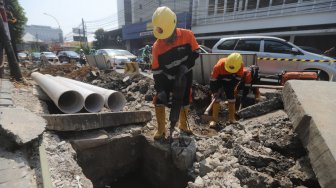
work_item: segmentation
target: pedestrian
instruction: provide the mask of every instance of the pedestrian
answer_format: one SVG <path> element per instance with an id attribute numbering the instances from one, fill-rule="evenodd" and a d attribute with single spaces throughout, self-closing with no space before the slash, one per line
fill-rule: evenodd
<path id="1" fill-rule="evenodd" d="M 49 62 L 45 54 L 42 52 L 40 56 L 41 61 L 41 65 L 39 66 L 43 67 L 46 67 L 49 63 Z"/>
<path id="2" fill-rule="evenodd" d="M 220 92 L 220 88 L 225 92 L 226 98 L 228 101 L 228 122 L 233 123 L 236 121 L 235 116 L 235 105 L 236 99 L 235 94 L 235 90 L 240 83 L 244 75 L 244 66 L 241 54 L 237 53 L 232 53 L 226 58 L 221 58 L 213 68 L 210 79 L 210 89 L 212 93 L 212 99 L 215 100 L 212 107 L 212 119 L 210 122 L 210 128 L 215 128 L 217 123 L 220 107 L 219 101 L 220 101 L 219 97 L 221 93 Z"/>
<path id="3" fill-rule="evenodd" d="M 157 131 L 154 136 L 154 139 L 159 139 L 164 138 L 166 131 L 165 126 L 166 124 L 165 119 L 165 106 L 169 101 L 174 85 L 175 77 L 180 70 L 182 70 L 186 78 L 186 82 L 187 82 L 183 99 L 183 106 L 180 111 L 179 118 L 179 129 L 187 134 L 191 134 L 192 132 L 187 126 L 187 118 L 188 108 L 191 96 L 192 76 L 192 68 L 195 63 L 195 59 L 200 55 L 197 51 L 199 47 L 192 31 L 186 29 L 176 28 L 177 20 L 176 15 L 170 8 L 163 6 L 156 9 L 152 17 L 153 33 L 157 39 L 153 46 L 152 51 L 153 62 L 152 63 L 152 71 L 155 84 L 154 87 L 156 91 L 156 96 L 154 96 L 153 100 L 158 127 Z"/>
<path id="4" fill-rule="evenodd" d="M 83 50 L 84 49 L 80 49 L 80 61 L 79 59 L 81 66 L 87 65 L 86 64 L 86 59 L 85 54 Z"/>
<path id="5" fill-rule="evenodd" d="M 150 64 L 150 59 L 151 51 L 151 47 L 148 45 L 146 45 L 142 52 L 142 57 L 143 59 L 146 64 Z"/>

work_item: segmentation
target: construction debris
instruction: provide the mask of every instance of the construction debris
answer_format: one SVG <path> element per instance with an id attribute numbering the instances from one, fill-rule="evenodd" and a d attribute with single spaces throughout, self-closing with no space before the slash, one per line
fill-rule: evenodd
<path id="1" fill-rule="evenodd" d="M 73 140 L 79 132 L 68 134 L 50 131 L 45 132 L 42 139 L 46 152 L 53 187 L 92 187 L 97 185 L 108 186 L 105 182 L 98 182 L 101 178 L 88 179 L 79 165 L 80 161 L 76 161 L 76 152 L 71 144 L 79 148 L 90 150 L 94 153 L 100 147 L 108 149 L 107 144 L 113 140 L 116 145 L 119 139 L 123 139 L 133 150 L 124 152 L 129 159 L 133 159 L 132 165 L 142 166 L 148 170 L 161 170 L 163 166 L 170 170 L 175 169 L 176 172 L 166 172 L 160 176 L 156 173 L 143 171 L 145 178 L 157 177 L 155 182 L 163 187 L 165 181 L 173 182 L 173 180 L 162 177 L 182 173 L 176 169 L 187 169 L 189 182 L 183 182 L 184 187 L 294 187 L 298 186 L 313 187 L 319 187 L 319 184 L 307 158 L 307 154 L 292 126 L 287 115 L 282 109 L 282 100 L 277 93 L 271 92 L 262 94 L 267 98 L 265 102 L 244 109 L 243 119 L 239 120 L 236 124 L 228 124 L 221 122 L 217 130 L 209 129 L 208 122 L 203 121 L 201 116 L 210 102 L 209 86 L 203 86 L 193 82 L 193 96 L 194 102 L 191 107 L 188 123 L 196 136 L 187 137 L 182 143 L 178 140 L 174 153 L 175 158 L 174 167 L 168 167 L 167 160 L 158 159 L 154 161 L 155 157 L 142 154 L 160 150 L 168 153 L 154 156 L 171 156 L 169 152 L 170 145 L 153 142 L 152 138 L 156 128 L 156 119 L 155 115 L 149 122 L 122 128 L 102 129 L 97 133 L 86 131 L 80 132 L 81 136 L 77 140 Z M 32 70 L 49 70 L 43 74 L 57 75 L 79 79 L 84 82 L 108 89 L 121 91 L 126 97 L 127 101 L 124 111 L 135 111 L 144 110 L 154 114 L 154 107 L 151 101 L 155 93 L 153 80 L 140 74 L 123 75 L 111 70 L 101 71 L 73 65 L 64 65 L 68 68 L 59 67 L 31 68 L 27 67 L 23 72 L 28 73 Z M 26 96 L 37 99 L 36 95 L 30 96 L 36 90 L 30 89 L 22 90 L 14 93 L 14 107 L 17 101 L 23 106 L 40 115 L 42 107 L 48 113 L 47 106 L 36 108 L 36 105 L 41 106 L 44 102 L 38 103 L 33 100 L 26 100 Z M 131 137 L 139 138 L 143 142 L 148 141 L 148 145 L 143 148 L 137 148 L 137 142 L 128 142 Z M 227 109 L 223 108 L 220 115 L 224 122 Z M 119 172 L 113 172 L 114 176 L 109 176 L 107 180 L 113 178 L 118 179 Z M 119 165 L 124 165 L 130 169 L 135 169 L 119 161 L 113 161 Z M 35 180 L 41 185 L 40 175 Z M 264 111 L 254 111 L 262 106 Z M 177 129 L 176 137 L 182 136 Z M 118 155 L 121 153 L 115 152 L 108 155 Z M 134 156 L 140 156 L 134 161 Z M 106 174 L 105 171 L 96 174 Z M 92 164 L 85 164 L 86 168 Z M 47 115 L 50 119 L 53 115 Z M 35 171 L 41 171 L 37 167 Z M 107 157 L 103 154 L 102 159 Z M 120 147 L 119 150 L 126 149 Z M 89 156 L 94 158 L 94 154 Z M 105 161 L 100 161 L 103 165 Z M 94 170 L 89 173 L 94 174 Z M 31 82 L 28 76 L 27 80 Z M 166 127 L 168 131 L 168 122 Z"/>

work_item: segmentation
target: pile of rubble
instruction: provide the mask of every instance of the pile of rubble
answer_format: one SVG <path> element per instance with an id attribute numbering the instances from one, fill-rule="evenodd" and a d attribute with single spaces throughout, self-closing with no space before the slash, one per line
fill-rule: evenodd
<path id="1" fill-rule="evenodd" d="M 193 102 L 188 119 L 189 124 L 196 134 L 193 138 L 196 140 L 196 159 L 189 171 L 189 175 L 196 181 L 188 182 L 188 187 L 195 187 L 199 188 L 204 187 L 293 187 L 297 186 L 308 187 L 320 187 L 314 173 L 308 161 L 306 153 L 301 144 L 297 136 L 293 131 L 292 124 L 289 120 L 287 114 L 281 109 L 275 111 L 271 111 L 264 110 L 263 115 L 248 119 L 242 119 L 235 124 L 231 124 L 221 123 L 217 130 L 209 129 L 207 123 L 202 117 L 203 112 L 210 102 L 209 87 L 193 83 Z M 43 73 L 68 77 L 72 78 L 105 88 L 120 91 L 126 96 L 127 103 L 123 111 L 150 110 L 154 118 L 141 129 L 142 134 L 151 139 L 155 131 L 156 125 L 156 120 L 152 99 L 155 93 L 153 80 L 140 74 L 134 74 L 130 75 L 120 74 L 114 71 L 100 71 L 90 68 L 81 68 L 75 67 L 70 71 L 55 67 Z M 281 102 L 281 96 L 278 94 L 273 94 L 267 93 L 266 98 L 272 101 Z M 63 141 L 59 143 L 53 143 L 56 149 L 61 148 L 66 145 Z M 221 112 L 222 117 L 226 114 L 226 110 L 222 104 L 223 109 Z M 73 152 L 68 156 L 73 159 Z M 69 185 L 76 185 L 75 180 Z M 63 183 L 52 182 L 58 184 L 67 185 Z M 80 173 L 80 169 L 74 169 Z M 35 71 L 33 68 L 28 71 Z M 51 149 L 47 152 L 53 152 Z M 166 122 L 168 122 L 168 115 Z"/>
<path id="2" fill-rule="evenodd" d="M 198 133 L 203 135 L 201 137 L 195 136 L 197 152 L 196 153 L 196 161 L 190 171 L 190 175 L 195 178 L 195 182 L 189 182 L 189 187 L 238 187 L 242 186 L 255 187 L 291 187 L 295 186 L 320 187 L 307 158 L 306 153 L 299 140 L 296 133 L 293 133 L 292 124 L 289 120 L 287 115 L 282 109 L 272 112 L 270 111 L 282 107 L 281 102 L 281 94 L 270 92 L 266 93 L 265 108 L 258 106 L 264 115 L 245 120 L 241 120 L 236 124 L 228 124 L 222 123 L 217 133 L 207 127 L 207 122 L 202 121 L 201 115 L 210 101 L 209 90 L 208 86 L 203 86 L 193 83 L 193 96 L 194 102 L 191 108 L 191 113 L 188 118 L 190 126 Z M 151 79 L 141 75 L 125 75 L 114 72 L 108 73 L 101 73 L 97 79 L 91 81 L 91 83 L 107 88 L 121 91 L 125 94 L 127 101 L 126 110 L 151 110 L 154 115 L 154 107 L 151 101 L 154 94 L 154 83 Z M 156 122 L 155 118 L 143 128 L 143 133 L 151 138 L 156 126 Z M 223 109 L 221 114 L 225 114 L 226 109 Z M 252 117 L 256 115 L 244 115 L 250 117 Z"/>

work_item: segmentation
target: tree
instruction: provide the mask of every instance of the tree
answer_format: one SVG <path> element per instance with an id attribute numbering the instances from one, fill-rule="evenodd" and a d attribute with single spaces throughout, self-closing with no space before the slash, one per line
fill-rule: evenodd
<path id="1" fill-rule="evenodd" d="M 104 29 L 101 28 L 95 31 L 95 37 L 96 41 L 93 42 L 93 46 L 94 45 L 96 49 L 103 48 L 105 46 L 104 33 L 105 33 Z"/>
<path id="2" fill-rule="evenodd" d="M 23 27 L 25 26 L 28 19 L 27 18 L 25 15 L 24 9 L 22 7 L 19 3 L 18 0 L 5 0 L 6 9 L 10 12 L 11 12 L 16 21 L 15 23 L 12 23 L 9 21 L 9 26 L 11 30 L 11 37 L 13 41 L 14 42 L 22 42 L 22 36 L 23 38 L 25 28 Z M 10 15 L 8 15 L 9 20 L 10 18 Z M 16 44 L 13 44 L 13 45 L 14 46 Z"/>

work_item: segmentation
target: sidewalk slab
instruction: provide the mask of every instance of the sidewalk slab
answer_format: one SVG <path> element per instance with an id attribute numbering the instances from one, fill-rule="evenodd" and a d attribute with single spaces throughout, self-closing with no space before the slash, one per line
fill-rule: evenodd
<path id="1" fill-rule="evenodd" d="M 33 113 L 26 109 L 22 108 L 8 108 L 2 107 L 4 108 L 0 108 L 0 138 L 6 138 L 6 140 L 17 144 L 18 145 L 23 145 L 37 138 L 42 134 L 45 129 L 46 121 L 41 117 Z"/>
<path id="2" fill-rule="evenodd" d="M 6 151 L 0 150 L 0 187 L 13 187 L 18 188 L 35 187 L 36 185 L 34 178 L 34 174 L 32 170 L 30 168 L 27 161 L 22 156 L 12 153 Z"/>
<path id="3" fill-rule="evenodd" d="M 314 81 L 290 80 L 285 85 L 283 92 L 283 97 L 284 107 L 288 115 L 293 122 L 294 129 L 298 134 L 303 144 L 308 151 L 308 155 L 312 166 L 321 186 L 327 188 L 336 186 L 336 119 L 336 82 Z"/>

